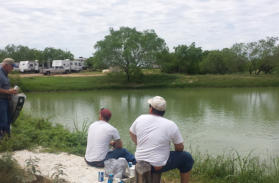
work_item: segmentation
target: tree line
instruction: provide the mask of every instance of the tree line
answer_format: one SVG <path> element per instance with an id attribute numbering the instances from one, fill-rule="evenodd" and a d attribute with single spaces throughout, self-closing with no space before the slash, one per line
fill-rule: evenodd
<path id="1" fill-rule="evenodd" d="M 158 37 L 154 30 L 146 30 L 142 32 L 138 31 L 134 28 L 122 27 L 118 30 L 110 29 L 110 33 L 102 40 L 97 42 L 94 47 L 96 51 L 92 54 L 94 55 L 88 59 L 89 66 L 94 69 L 102 69 L 110 67 L 119 67 L 124 73 L 125 71 L 128 81 L 134 75 L 138 75 L 141 71 L 142 68 L 154 68 L 158 67 L 162 72 L 169 73 L 200 74 L 223 74 L 248 72 L 251 74 L 258 74 L 263 73 L 268 74 L 274 72 L 279 66 L 279 52 L 278 37 L 268 37 L 255 42 L 245 43 L 236 43 L 230 48 L 225 48 L 221 50 L 204 50 L 200 47 L 196 46 L 195 42 L 189 45 L 177 45 L 171 52 L 162 38 Z"/>
<path id="2" fill-rule="evenodd" d="M 200 74 L 218 74 L 239 73 L 248 72 L 257 75 L 261 73 L 269 74 L 279 69 L 279 52 L 278 37 L 268 37 L 255 42 L 243 43 L 235 43 L 232 47 L 219 50 L 203 50 L 199 47 L 194 42 L 189 45 L 184 44 L 176 46 L 171 52 L 167 46 L 165 40 L 159 37 L 154 30 L 137 31 L 135 28 L 121 27 L 118 30 L 110 29 L 109 34 L 105 36 L 103 40 L 98 41 L 94 46 L 93 56 L 87 59 L 87 66 L 94 70 L 99 70 L 111 67 L 117 67 L 125 73 L 128 81 L 134 77 L 142 76 L 142 68 L 159 68 L 162 72 L 169 73 Z M 21 60 L 37 60 L 41 63 L 57 59 L 73 59 L 74 55 L 70 52 L 48 47 L 43 50 L 31 49 L 25 46 L 8 45 L 4 49 L 0 49 L 0 59 L 7 57 L 11 57 L 18 61 Z"/>
<path id="3" fill-rule="evenodd" d="M 63 51 L 63 50 L 50 47 L 48 47 L 43 50 L 32 49 L 26 46 L 18 45 L 18 46 L 11 44 L 12 45 L 7 45 L 4 49 L 0 49 L 0 59 L 1 61 L 5 58 L 9 57 L 14 59 L 17 61 L 21 61 L 28 60 L 32 61 L 37 60 L 40 64 L 44 64 L 48 62 L 48 61 L 64 59 L 72 59 L 75 57 L 74 56 L 71 52 L 67 51 Z"/>

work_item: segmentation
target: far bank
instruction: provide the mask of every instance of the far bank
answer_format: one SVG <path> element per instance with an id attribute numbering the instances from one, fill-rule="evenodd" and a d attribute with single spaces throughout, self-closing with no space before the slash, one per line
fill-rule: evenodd
<path id="1" fill-rule="evenodd" d="M 226 75 L 195 75 L 173 74 L 163 74 L 159 73 L 153 74 L 146 74 L 135 79 L 127 83 L 126 76 L 118 73 L 105 75 L 85 76 L 82 73 L 74 77 L 35 76 L 33 77 L 21 77 L 17 74 L 11 74 L 10 76 L 12 83 L 19 86 L 25 92 L 37 92 L 60 91 L 80 91 L 85 90 L 108 89 L 136 89 L 159 88 L 191 88 L 198 87 L 211 88 L 246 87 L 279 87 L 279 74 L 265 75 L 234 74 Z"/>

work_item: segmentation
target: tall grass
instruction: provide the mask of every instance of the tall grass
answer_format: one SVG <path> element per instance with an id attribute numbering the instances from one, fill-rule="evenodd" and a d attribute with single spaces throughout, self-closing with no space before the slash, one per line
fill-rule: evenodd
<path id="1" fill-rule="evenodd" d="M 52 125 L 52 123 L 44 119 L 35 119 L 25 115 L 21 115 L 12 127 L 11 133 L 11 137 L 3 139 L 0 143 L 0 152 L 7 151 L 12 151 L 24 149 L 31 149 L 34 147 L 41 146 L 46 148 L 50 151 L 62 151 L 71 153 L 83 156 L 85 152 L 87 137 L 87 131 L 85 130 L 81 131 L 77 129 L 72 132 L 66 129 L 61 125 Z"/>
<path id="2" fill-rule="evenodd" d="M 269 160 L 264 161 L 255 156 L 253 156 L 251 152 L 247 155 L 241 155 L 235 151 L 228 153 L 224 153 L 221 155 L 214 156 L 207 153 L 203 153 L 197 152 L 192 153 L 195 160 L 194 166 L 192 170 L 192 175 L 194 182 L 219 183 L 279 183 L 279 157 L 274 157 Z M 163 177 L 166 182 L 179 182 L 179 173 L 176 169 L 164 175 Z M 176 180 L 172 179 L 176 176 Z"/>

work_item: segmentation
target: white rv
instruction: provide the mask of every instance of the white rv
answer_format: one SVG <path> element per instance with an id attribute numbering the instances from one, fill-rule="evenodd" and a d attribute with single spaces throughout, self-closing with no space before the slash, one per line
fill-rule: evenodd
<path id="1" fill-rule="evenodd" d="M 39 72 L 39 64 L 37 60 L 35 61 L 20 61 L 19 66 L 19 71 L 23 73 L 26 72 Z"/>
<path id="2" fill-rule="evenodd" d="M 82 62 L 78 60 L 74 60 L 70 62 L 71 66 L 71 71 L 76 72 L 77 72 L 81 71 L 83 67 L 82 66 Z"/>

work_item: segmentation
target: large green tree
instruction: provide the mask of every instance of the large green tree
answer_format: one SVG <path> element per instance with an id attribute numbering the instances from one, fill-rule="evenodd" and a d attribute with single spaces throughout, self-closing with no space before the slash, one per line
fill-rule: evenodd
<path id="1" fill-rule="evenodd" d="M 178 68 L 178 72 L 190 74 L 198 74 L 199 72 L 199 63 L 202 59 L 203 53 L 201 47 L 197 47 L 195 46 L 195 42 L 193 42 L 190 46 L 184 45 L 180 45 L 174 48 L 175 50 L 175 54 L 177 58 Z"/>
<path id="2" fill-rule="evenodd" d="M 127 80 L 129 81 L 133 75 L 133 73 L 137 73 L 141 68 L 149 68 L 156 63 L 157 54 L 163 50 L 167 49 L 166 44 L 164 40 L 158 37 L 154 30 L 146 30 L 142 32 L 138 31 L 134 28 L 122 27 L 118 30 L 110 29 L 109 35 L 105 36 L 105 39 L 97 42 L 95 46 L 96 51 L 93 55 L 105 65 L 112 66 L 116 66 L 123 70 L 126 74 Z"/>

